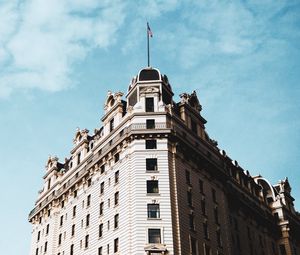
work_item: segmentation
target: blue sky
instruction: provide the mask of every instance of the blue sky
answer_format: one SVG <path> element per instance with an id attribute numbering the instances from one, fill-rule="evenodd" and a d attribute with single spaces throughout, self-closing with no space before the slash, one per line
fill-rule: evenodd
<path id="1" fill-rule="evenodd" d="M 93 130 L 101 125 L 100 121 L 105 97 L 108 90 L 125 92 L 132 77 L 147 64 L 146 53 L 146 20 L 150 22 L 154 36 L 151 40 L 151 64 L 168 75 L 177 99 L 179 93 L 197 91 L 203 109 L 202 114 L 208 121 L 207 130 L 211 137 L 219 142 L 219 147 L 223 149 L 245 169 L 249 170 L 252 175 L 261 174 L 274 184 L 288 175 L 292 188 L 292 194 L 297 199 L 296 206 L 300 210 L 300 118 L 300 5 L 299 1 L 260 0 L 246 1 L 179 1 L 174 0 L 158 1 L 53 0 L 49 1 L 35 0 L 0 0 L 0 122 L 1 144 L 0 148 L 1 172 L 1 224 L 0 241 L 1 253 L 6 255 L 29 254 L 31 225 L 26 221 L 29 211 L 33 208 L 37 193 L 41 187 L 45 164 L 49 155 L 56 155 L 63 161 L 72 148 L 72 140 L 77 127 Z"/>

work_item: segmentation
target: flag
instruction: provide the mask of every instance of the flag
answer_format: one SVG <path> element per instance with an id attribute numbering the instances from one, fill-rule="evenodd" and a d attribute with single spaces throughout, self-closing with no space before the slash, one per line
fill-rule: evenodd
<path id="1" fill-rule="evenodd" d="M 147 23 L 147 30 L 148 36 L 153 37 L 153 34 L 151 30 L 148 22 Z"/>

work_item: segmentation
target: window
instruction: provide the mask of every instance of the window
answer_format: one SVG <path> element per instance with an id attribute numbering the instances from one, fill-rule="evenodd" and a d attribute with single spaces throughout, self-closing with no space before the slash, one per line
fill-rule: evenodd
<path id="1" fill-rule="evenodd" d="M 115 183 L 116 185 L 119 181 L 119 171 L 116 171 L 115 174 Z"/>
<path id="2" fill-rule="evenodd" d="M 190 243 L 191 255 L 195 255 L 199 254 L 197 252 L 197 240 L 195 238 L 191 237 L 190 239 Z"/>
<path id="3" fill-rule="evenodd" d="M 75 234 L 75 224 L 73 224 L 72 227 L 71 235 L 74 236 Z"/>
<path id="4" fill-rule="evenodd" d="M 194 214 L 192 213 L 190 214 L 189 215 L 189 226 L 190 230 L 194 231 L 195 229 Z"/>
<path id="5" fill-rule="evenodd" d="M 111 229 L 110 228 L 110 221 L 107 221 L 107 230 Z"/>
<path id="6" fill-rule="evenodd" d="M 156 149 L 157 147 L 157 141 L 152 139 L 153 140 L 146 140 L 146 149 Z"/>
<path id="7" fill-rule="evenodd" d="M 212 194 L 213 200 L 216 204 L 217 203 L 216 194 L 216 190 L 214 189 L 212 189 Z"/>
<path id="8" fill-rule="evenodd" d="M 196 123 L 192 118 L 191 123 L 191 129 L 193 133 L 197 134 L 197 124 Z"/>
<path id="9" fill-rule="evenodd" d="M 120 156 L 119 153 L 116 153 L 114 156 L 114 161 L 115 163 L 119 161 Z"/>
<path id="10" fill-rule="evenodd" d="M 85 238 L 85 248 L 88 248 L 89 242 L 89 235 L 86 235 Z"/>
<path id="11" fill-rule="evenodd" d="M 119 214 L 116 214 L 114 217 L 114 227 L 115 229 L 118 228 L 119 224 Z"/>
<path id="12" fill-rule="evenodd" d="M 61 245 L 62 238 L 62 234 L 59 234 L 58 246 L 59 245 Z"/>
<path id="13" fill-rule="evenodd" d="M 73 217 L 77 216 L 76 215 L 76 206 L 74 206 L 73 209 Z"/>
<path id="14" fill-rule="evenodd" d="M 77 190 L 74 190 L 74 198 L 78 197 L 77 196 Z"/>
<path id="15" fill-rule="evenodd" d="M 100 167 L 100 171 L 102 175 L 105 171 L 105 165 L 103 165 Z"/>
<path id="16" fill-rule="evenodd" d="M 63 214 L 60 218 L 60 226 L 64 225 L 63 224 Z"/>
<path id="17" fill-rule="evenodd" d="M 49 179 L 48 182 L 48 191 L 50 189 L 51 185 L 51 179 Z"/>
<path id="18" fill-rule="evenodd" d="M 81 153 L 78 153 L 77 160 L 77 165 L 79 165 L 81 161 Z"/>
<path id="19" fill-rule="evenodd" d="M 210 246 L 209 246 L 206 244 L 204 244 L 204 254 L 207 255 L 211 255 L 211 250 Z"/>
<path id="20" fill-rule="evenodd" d="M 186 183 L 189 185 L 191 185 L 191 180 L 190 173 L 187 169 L 185 172 L 186 178 Z"/>
<path id="21" fill-rule="evenodd" d="M 87 214 L 86 217 L 86 227 L 88 227 L 90 223 L 90 214 Z"/>
<path id="22" fill-rule="evenodd" d="M 100 213 L 99 211 L 100 216 L 103 215 L 104 202 L 101 202 L 100 205 Z"/>
<path id="23" fill-rule="evenodd" d="M 188 191 L 187 192 L 187 198 L 188 204 L 191 208 L 193 205 L 192 191 L 190 190 Z"/>
<path id="24" fill-rule="evenodd" d="M 111 119 L 110 122 L 110 133 L 114 128 L 114 119 Z"/>
<path id="25" fill-rule="evenodd" d="M 149 129 L 154 129 L 155 127 L 155 120 L 153 119 L 147 119 L 146 122 L 146 128 Z"/>
<path id="26" fill-rule="evenodd" d="M 156 171 L 158 170 L 157 165 L 157 158 L 147 158 L 146 161 L 146 170 L 149 171 Z"/>
<path id="27" fill-rule="evenodd" d="M 110 252 L 110 247 L 108 243 L 107 245 L 107 254 L 111 253 Z"/>
<path id="28" fill-rule="evenodd" d="M 100 185 L 100 194 L 102 195 L 104 192 L 104 183 L 103 181 Z"/>
<path id="29" fill-rule="evenodd" d="M 102 237 L 103 235 L 103 224 L 102 222 L 99 226 L 99 237 Z"/>
<path id="30" fill-rule="evenodd" d="M 46 234 L 50 233 L 49 232 L 49 224 L 47 224 L 46 229 Z"/>
<path id="31" fill-rule="evenodd" d="M 201 206 L 202 214 L 205 215 L 206 215 L 206 206 L 205 199 L 202 199 L 201 202 Z"/>
<path id="32" fill-rule="evenodd" d="M 117 205 L 119 204 L 119 192 L 115 192 L 114 197 L 114 204 Z"/>
<path id="33" fill-rule="evenodd" d="M 161 243 L 161 233 L 160 229 L 148 229 L 148 243 Z"/>
<path id="34" fill-rule="evenodd" d="M 87 182 L 87 186 L 90 187 L 92 183 L 92 179 L 88 179 Z"/>
<path id="35" fill-rule="evenodd" d="M 158 193 L 159 191 L 158 184 L 158 180 L 147 180 L 147 192 L 148 194 L 153 193 Z"/>
<path id="36" fill-rule="evenodd" d="M 47 242 L 45 242 L 44 251 L 45 252 L 47 252 Z"/>
<path id="37" fill-rule="evenodd" d="M 36 248 L 36 255 L 38 255 L 39 250 L 40 249 Z"/>
<path id="38" fill-rule="evenodd" d="M 74 245 L 73 243 L 70 247 L 70 255 L 73 255 L 74 253 Z"/>
<path id="39" fill-rule="evenodd" d="M 209 239 L 208 225 L 207 222 L 204 222 L 203 225 L 203 231 L 205 239 Z"/>
<path id="40" fill-rule="evenodd" d="M 119 239 L 117 238 L 115 239 L 114 240 L 114 251 L 115 253 L 119 251 Z"/>
<path id="41" fill-rule="evenodd" d="M 203 188 L 203 181 L 199 179 L 199 187 L 200 193 L 204 194 L 203 193 L 204 189 Z"/>
<path id="42" fill-rule="evenodd" d="M 218 223 L 219 223 L 218 213 L 218 209 L 217 205 L 214 209 L 214 214 L 215 222 Z"/>
<path id="43" fill-rule="evenodd" d="M 40 231 L 38 231 L 37 240 L 38 242 L 40 239 Z"/>
<path id="44" fill-rule="evenodd" d="M 98 255 L 103 255 L 103 247 L 99 247 L 98 250 Z"/>
<path id="45" fill-rule="evenodd" d="M 221 232 L 221 231 L 219 228 L 216 232 L 218 246 L 221 247 L 222 247 Z"/>
<path id="46" fill-rule="evenodd" d="M 150 97 L 148 98 L 146 98 L 145 105 L 146 103 L 145 107 L 146 105 L 145 109 L 146 107 L 146 112 L 154 112 L 154 98 Z"/>
<path id="47" fill-rule="evenodd" d="M 91 202 L 91 195 L 88 195 L 87 198 L 87 207 L 89 207 Z"/>
<path id="48" fill-rule="evenodd" d="M 148 204 L 147 207 L 148 214 L 148 218 L 160 218 L 160 211 L 159 204 Z"/>

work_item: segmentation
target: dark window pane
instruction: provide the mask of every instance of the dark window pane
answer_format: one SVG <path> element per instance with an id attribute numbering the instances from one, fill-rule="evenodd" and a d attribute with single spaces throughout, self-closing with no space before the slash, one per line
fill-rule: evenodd
<path id="1" fill-rule="evenodd" d="M 147 193 L 158 193 L 159 191 L 158 185 L 158 181 L 156 180 L 148 180 L 147 183 Z"/>
<path id="2" fill-rule="evenodd" d="M 161 243 L 161 238 L 160 229 L 148 229 L 148 239 L 149 243 Z"/>
<path id="3" fill-rule="evenodd" d="M 157 147 L 157 141 L 155 140 L 146 140 L 146 149 L 156 149 Z"/>
<path id="4" fill-rule="evenodd" d="M 157 171 L 157 159 L 155 158 L 147 158 L 146 161 L 146 170 L 149 171 Z"/>
<path id="5" fill-rule="evenodd" d="M 154 129 L 155 127 L 155 120 L 153 119 L 147 119 L 146 122 L 146 128 L 149 129 Z"/>
<path id="6" fill-rule="evenodd" d="M 146 112 L 154 112 L 154 98 L 146 98 Z"/>

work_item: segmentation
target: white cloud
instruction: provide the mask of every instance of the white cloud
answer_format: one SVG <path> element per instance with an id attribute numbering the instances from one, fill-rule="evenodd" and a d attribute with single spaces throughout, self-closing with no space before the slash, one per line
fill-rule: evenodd
<path id="1" fill-rule="evenodd" d="M 73 81 L 69 78 L 72 71 L 72 65 L 75 61 L 82 60 L 90 50 L 97 47 L 104 48 L 114 43 L 114 37 L 116 32 L 123 22 L 125 15 L 122 11 L 124 7 L 121 1 L 108 1 L 84 0 L 69 1 L 53 0 L 49 1 L 37 0 L 28 0 L 23 2 L 13 1 L 0 5 L 0 97 L 7 96 L 16 89 L 36 88 L 51 91 L 57 91 L 65 88 L 71 86 Z"/>

